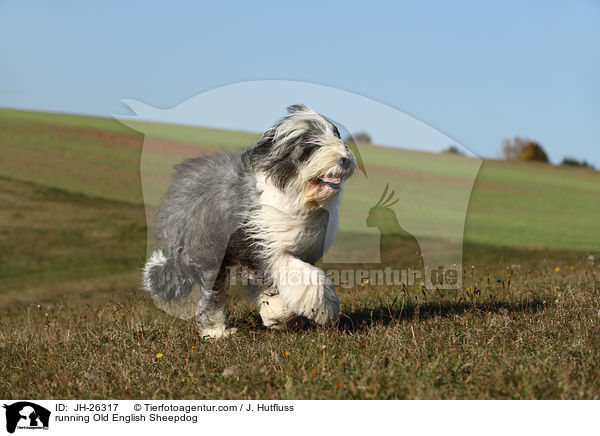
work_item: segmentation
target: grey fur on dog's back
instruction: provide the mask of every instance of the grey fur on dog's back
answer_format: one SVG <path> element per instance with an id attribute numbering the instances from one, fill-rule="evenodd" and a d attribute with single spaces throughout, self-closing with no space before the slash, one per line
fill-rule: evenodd
<path id="1" fill-rule="evenodd" d="M 242 226 L 245 215 L 256 206 L 258 196 L 247 153 L 233 155 L 225 150 L 223 153 L 186 160 L 175 167 L 174 181 L 162 200 L 157 216 L 155 228 L 157 238 L 162 244 L 166 257 L 164 264 L 151 267 L 148 273 L 153 293 L 165 300 L 187 296 L 196 282 L 211 286 L 218 274 L 231 236 Z"/>

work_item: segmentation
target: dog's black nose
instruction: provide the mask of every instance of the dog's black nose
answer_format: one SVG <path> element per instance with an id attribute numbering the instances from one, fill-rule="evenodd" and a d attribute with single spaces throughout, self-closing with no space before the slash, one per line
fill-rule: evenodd
<path id="1" fill-rule="evenodd" d="M 351 165 L 352 164 L 351 159 L 345 157 L 341 157 L 343 158 L 340 158 L 340 166 L 344 169 L 348 169 Z"/>

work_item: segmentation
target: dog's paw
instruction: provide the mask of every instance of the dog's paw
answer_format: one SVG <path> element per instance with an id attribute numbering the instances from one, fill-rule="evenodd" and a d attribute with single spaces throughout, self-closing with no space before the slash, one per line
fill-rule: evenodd
<path id="1" fill-rule="evenodd" d="M 293 313 L 304 316 L 323 326 L 328 326 L 337 320 L 340 310 L 340 305 L 331 280 L 321 269 L 295 258 L 287 258 L 278 265 L 273 276 L 283 304 Z"/>
<path id="2" fill-rule="evenodd" d="M 297 315 L 290 310 L 282 301 L 281 296 L 278 294 L 272 295 L 262 294 L 258 300 L 259 313 L 262 319 L 264 326 L 270 329 L 279 330 L 283 330 L 287 328 L 288 323 L 297 318 Z"/>
<path id="3" fill-rule="evenodd" d="M 202 339 L 217 339 L 224 338 L 228 337 L 237 332 L 237 328 L 227 328 L 223 327 L 221 328 L 204 328 L 199 330 L 199 333 Z"/>
<path id="4" fill-rule="evenodd" d="M 312 271 L 303 277 L 309 277 L 310 280 L 295 288 L 288 288 L 286 294 L 281 294 L 285 301 L 285 304 L 295 312 L 311 319 L 322 326 L 328 326 L 337 320 L 340 310 L 340 306 L 339 301 L 334 289 L 334 286 L 330 279 L 322 270 L 313 267 Z"/>

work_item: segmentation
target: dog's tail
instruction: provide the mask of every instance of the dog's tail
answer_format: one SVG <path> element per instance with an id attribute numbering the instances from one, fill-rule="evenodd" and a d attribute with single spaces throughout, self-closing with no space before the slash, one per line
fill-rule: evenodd
<path id="1" fill-rule="evenodd" d="M 171 258 L 166 258 L 161 250 L 156 250 L 146 263 L 143 272 L 143 281 L 144 289 L 152 294 L 157 296 L 163 300 L 168 301 L 184 297 L 190 293 L 195 282 L 186 271 L 184 267 Z"/>

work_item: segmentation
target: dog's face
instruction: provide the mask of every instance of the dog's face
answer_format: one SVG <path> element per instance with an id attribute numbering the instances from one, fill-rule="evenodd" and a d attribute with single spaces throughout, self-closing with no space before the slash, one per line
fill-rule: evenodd
<path id="1" fill-rule="evenodd" d="M 352 175 L 356 167 L 355 157 L 341 139 L 338 129 L 326 118 L 303 105 L 295 105 L 288 108 L 289 115 L 282 119 L 260 137 L 252 152 L 252 164 L 254 168 L 263 172 L 281 191 L 294 190 L 297 195 L 301 196 L 303 204 L 324 204 L 337 196 L 341 191 L 343 182 Z"/>

